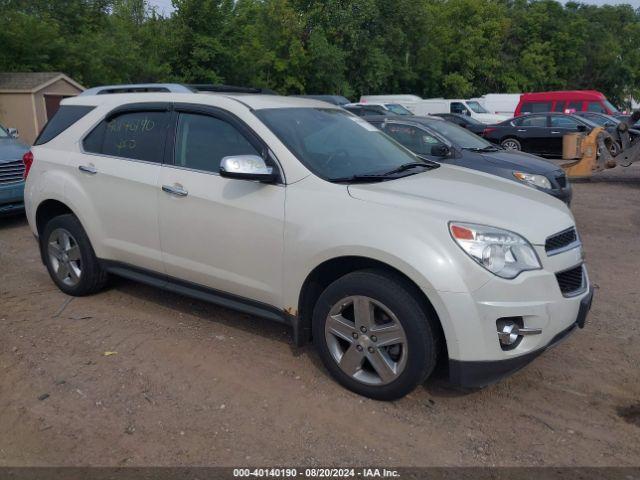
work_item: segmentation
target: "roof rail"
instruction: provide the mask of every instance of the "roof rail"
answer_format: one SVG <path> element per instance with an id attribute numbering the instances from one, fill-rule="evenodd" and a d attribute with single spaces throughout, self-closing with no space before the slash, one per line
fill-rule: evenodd
<path id="1" fill-rule="evenodd" d="M 79 96 L 130 93 L 162 92 L 185 93 L 212 92 L 213 93 L 239 93 L 270 94 L 277 95 L 277 92 L 270 89 L 226 85 L 204 84 L 192 84 L 192 85 L 172 83 L 149 83 L 147 84 L 133 84 L 109 85 L 90 88 L 82 92 Z"/>
<path id="2" fill-rule="evenodd" d="M 160 92 L 189 93 L 194 93 L 194 90 L 182 84 L 160 83 L 150 83 L 146 84 L 132 84 L 110 85 L 96 87 L 88 89 L 82 92 L 79 96 L 99 95 L 108 94 L 131 93 Z"/>
<path id="3" fill-rule="evenodd" d="M 278 95 L 278 93 L 273 90 L 266 88 L 245 87 L 220 84 L 189 84 L 184 86 L 191 88 L 195 91 L 202 92 L 229 93 L 239 93 L 262 94 Z"/>

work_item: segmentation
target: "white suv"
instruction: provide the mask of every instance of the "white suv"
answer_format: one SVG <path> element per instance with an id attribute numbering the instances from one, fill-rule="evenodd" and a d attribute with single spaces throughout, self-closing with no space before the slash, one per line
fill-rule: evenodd
<path id="1" fill-rule="evenodd" d="M 417 157 L 360 118 L 327 103 L 291 97 L 192 93 L 134 93 L 68 98 L 25 158 L 27 177 L 25 199 L 29 224 L 39 241 L 42 258 L 55 284 L 68 295 L 85 295 L 99 291 L 112 273 L 290 325 L 297 345 L 313 340 L 324 365 L 341 384 L 360 394 L 379 399 L 396 399 L 408 393 L 429 376 L 440 359 L 453 382 L 472 387 L 484 386 L 521 367 L 584 322 L 592 295 L 572 214 L 563 203 L 546 194 L 491 175 L 452 166 L 435 164 Z"/>

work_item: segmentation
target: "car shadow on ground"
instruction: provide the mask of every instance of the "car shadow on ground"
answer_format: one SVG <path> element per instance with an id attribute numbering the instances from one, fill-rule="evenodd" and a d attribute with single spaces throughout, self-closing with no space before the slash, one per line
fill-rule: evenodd
<path id="1" fill-rule="evenodd" d="M 26 217 L 22 214 L 11 214 L 13 215 L 0 216 L 0 231 L 24 227 L 27 223 Z"/>

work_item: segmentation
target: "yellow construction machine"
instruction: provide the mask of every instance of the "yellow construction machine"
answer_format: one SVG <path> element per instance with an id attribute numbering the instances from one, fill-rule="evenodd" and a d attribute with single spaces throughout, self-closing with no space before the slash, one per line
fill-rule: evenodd
<path id="1" fill-rule="evenodd" d="M 640 119 L 640 111 L 635 111 L 628 120 L 621 121 L 613 133 L 609 133 L 602 127 L 595 128 L 589 133 L 576 133 L 568 134 L 563 137 L 563 159 L 570 161 L 562 165 L 569 179 L 586 178 L 591 177 L 593 173 L 618 166 L 629 167 L 632 163 L 640 161 L 640 138 L 631 139 L 629 132 L 630 128 Z"/>

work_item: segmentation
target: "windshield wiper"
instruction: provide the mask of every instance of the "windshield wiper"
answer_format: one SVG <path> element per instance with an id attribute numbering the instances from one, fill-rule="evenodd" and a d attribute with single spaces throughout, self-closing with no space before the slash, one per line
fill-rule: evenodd
<path id="1" fill-rule="evenodd" d="M 437 168 L 439 165 L 435 163 L 417 162 L 410 162 L 401 165 L 393 169 L 378 175 L 385 176 L 385 177 L 406 171 L 411 169 L 420 167 L 424 168 L 429 169 Z"/>
<path id="2" fill-rule="evenodd" d="M 332 182 L 379 182 L 387 180 L 391 176 L 415 168 L 420 167 L 430 169 L 436 168 L 440 165 L 436 163 L 416 162 L 409 162 L 401 165 L 391 170 L 380 173 L 357 174 L 346 177 L 329 178 L 328 180 Z"/>
<path id="3" fill-rule="evenodd" d="M 496 146 L 492 145 L 490 145 L 480 148 L 465 147 L 462 149 L 475 152 L 489 152 L 498 151 L 501 149 Z"/>

